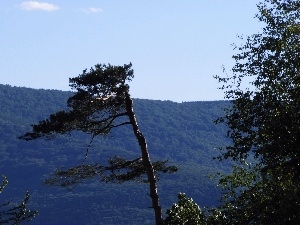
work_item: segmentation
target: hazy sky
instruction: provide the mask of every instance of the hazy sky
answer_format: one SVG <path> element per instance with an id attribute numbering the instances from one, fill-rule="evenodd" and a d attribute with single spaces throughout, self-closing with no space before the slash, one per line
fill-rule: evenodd
<path id="1" fill-rule="evenodd" d="M 62 0 L 28 1 L 0 0 L 0 55 L 0 83 L 26 87 L 50 89 L 69 90 L 68 78 L 78 76 L 83 69 L 91 67 L 98 63 L 109 63 L 115 65 L 121 65 L 132 62 L 135 73 L 135 77 L 131 84 L 131 95 L 136 98 L 170 100 L 179 102 L 184 101 L 215 100 L 223 99 L 223 93 L 217 89 L 218 85 L 213 75 L 217 74 L 222 75 L 222 64 L 229 70 L 233 64 L 231 57 L 233 53 L 231 43 L 239 43 L 237 35 L 249 35 L 259 32 L 262 25 L 254 17 L 257 12 L 256 5 L 260 0 L 105 0 Z"/>

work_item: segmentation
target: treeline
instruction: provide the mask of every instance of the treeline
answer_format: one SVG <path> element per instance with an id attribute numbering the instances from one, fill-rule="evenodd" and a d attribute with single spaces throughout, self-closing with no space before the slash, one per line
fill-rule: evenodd
<path id="1" fill-rule="evenodd" d="M 40 215 L 29 223 L 34 224 L 48 224 L 44 222 L 50 220 L 49 224 L 70 224 L 74 221 L 78 221 L 78 224 L 99 224 L 99 217 L 103 220 L 102 224 L 110 223 L 125 224 L 131 223 L 139 224 L 143 221 L 153 222 L 146 186 L 142 184 L 128 183 L 121 186 L 103 183 L 99 185 L 99 181 L 95 180 L 79 185 L 72 190 L 43 186 L 42 182 L 57 168 L 68 167 L 79 164 L 84 160 L 91 137 L 83 134 L 75 134 L 48 141 L 40 140 L 28 142 L 16 139 L 30 129 L 30 125 L 65 107 L 67 98 L 73 93 L 54 90 L 38 90 L 20 87 L 12 87 L 8 85 L 0 85 L 0 103 L 1 107 L 0 122 L 0 172 L 9 178 L 10 183 L 5 195 L 14 199 L 19 198 L 28 190 L 31 192 L 30 207 L 40 211 Z M 209 206 L 218 204 L 218 192 L 215 188 L 215 181 L 211 180 L 208 176 L 219 171 L 228 171 L 228 165 L 213 161 L 213 157 L 219 154 L 218 147 L 225 145 L 228 141 L 225 137 L 225 126 L 217 126 L 212 122 L 223 113 L 223 107 L 229 103 L 224 101 L 210 102 L 191 102 L 177 103 L 169 101 L 161 101 L 134 99 L 134 105 L 140 127 L 146 137 L 153 159 L 163 159 L 168 160 L 170 164 L 178 166 L 179 170 L 176 174 L 162 175 L 159 181 L 161 200 L 164 208 L 167 208 L 176 201 L 178 192 L 183 191 L 202 205 Z M 106 163 L 113 154 L 127 158 L 135 158 L 138 146 L 132 136 L 130 128 L 126 126 L 115 130 L 106 137 L 94 140 L 88 151 L 87 163 Z M 132 196 L 125 193 L 130 191 L 137 194 Z M 141 199 L 136 202 L 135 196 Z"/>

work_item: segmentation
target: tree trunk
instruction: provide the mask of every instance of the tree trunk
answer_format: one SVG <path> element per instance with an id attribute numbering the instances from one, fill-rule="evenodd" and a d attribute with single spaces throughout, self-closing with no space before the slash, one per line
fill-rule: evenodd
<path id="1" fill-rule="evenodd" d="M 151 162 L 145 137 L 139 129 L 133 108 L 133 103 L 129 93 L 126 93 L 126 110 L 128 114 L 131 125 L 132 125 L 133 131 L 137 139 L 141 149 L 143 163 L 146 168 L 149 185 L 150 191 L 150 195 L 152 202 L 152 206 L 154 210 L 155 215 L 155 219 L 156 225 L 161 225 L 163 224 L 162 213 L 161 207 L 159 203 L 159 196 L 158 198 L 156 179 L 153 167 Z"/>

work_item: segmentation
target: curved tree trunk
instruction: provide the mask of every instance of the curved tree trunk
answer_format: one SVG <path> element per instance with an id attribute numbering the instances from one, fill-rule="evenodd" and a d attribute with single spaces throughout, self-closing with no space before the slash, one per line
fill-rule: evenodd
<path id="1" fill-rule="evenodd" d="M 156 225 L 160 225 L 163 223 L 161 205 L 160 207 L 159 200 L 157 189 L 156 178 L 153 167 L 151 162 L 145 137 L 139 129 L 133 108 L 133 103 L 129 93 L 126 93 L 126 110 L 128 114 L 131 125 L 132 125 L 133 131 L 137 139 L 141 149 L 143 163 L 146 168 L 149 185 L 150 191 L 150 195 L 152 202 L 152 206 L 154 210 L 155 216 Z"/>

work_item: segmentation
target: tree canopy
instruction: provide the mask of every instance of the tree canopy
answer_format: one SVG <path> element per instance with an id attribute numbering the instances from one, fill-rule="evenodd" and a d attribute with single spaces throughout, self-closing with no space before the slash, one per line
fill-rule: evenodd
<path id="1" fill-rule="evenodd" d="M 297 224 L 300 220 L 300 119 L 299 115 L 300 109 L 300 0 L 266 0 L 258 5 L 259 12 L 256 17 L 265 24 L 262 33 L 255 34 L 246 38 L 244 45 L 234 48 L 239 52 L 233 56 L 236 63 L 232 70 L 233 75 L 225 77 L 215 77 L 223 84 L 222 88 L 225 92 L 225 98 L 232 100 L 232 106 L 225 111 L 225 116 L 219 118 L 217 122 L 226 124 L 229 128 L 227 135 L 233 140 L 232 145 L 227 146 L 223 155 L 219 159 L 232 159 L 237 163 L 234 167 L 231 175 L 221 177 L 220 184 L 223 188 L 223 206 L 214 212 L 214 218 L 221 224 Z"/>
<path id="2" fill-rule="evenodd" d="M 126 82 L 131 80 L 133 77 L 133 71 L 131 68 L 131 64 L 120 66 L 105 65 L 97 64 L 95 68 L 91 68 L 88 72 L 87 68 L 77 77 L 69 79 L 70 87 L 78 92 L 68 99 L 67 105 L 70 110 L 66 111 L 64 110 L 50 115 L 50 118 L 42 121 L 38 124 L 33 126 L 33 132 L 25 134 L 22 138 L 26 140 L 29 140 L 41 137 L 51 137 L 57 134 L 62 134 L 76 130 L 89 133 L 95 136 L 109 133 L 112 128 L 123 125 L 130 122 L 120 122 L 115 120 L 120 117 L 126 116 L 126 107 L 125 100 L 126 96 L 129 92 L 129 86 Z"/>
<path id="3" fill-rule="evenodd" d="M 165 225 L 196 225 L 201 225 L 205 224 L 205 220 L 201 210 L 199 206 L 194 202 L 192 198 L 187 198 L 185 193 L 179 193 L 178 196 L 178 203 L 174 203 L 171 208 L 171 209 L 167 210 L 167 216 L 164 222 Z"/>

